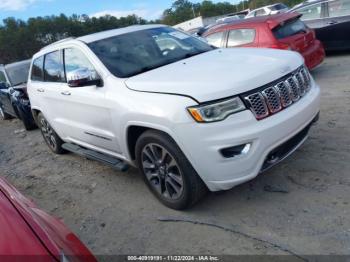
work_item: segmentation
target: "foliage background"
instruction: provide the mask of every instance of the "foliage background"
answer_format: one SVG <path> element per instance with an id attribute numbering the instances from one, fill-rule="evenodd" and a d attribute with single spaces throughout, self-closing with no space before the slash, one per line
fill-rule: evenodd
<path id="1" fill-rule="evenodd" d="M 68 17 L 63 14 L 56 16 L 51 16 L 31 18 L 26 21 L 16 19 L 11 17 L 3 20 L 3 24 L 0 27 L 0 64 L 4 64 L 31 58 L 33 54 L 45 46 L 49 44 L 67 37 L 75 37 L 105 30 L 123 27 L 136 24 L 159 23 L 174 25 L 200 15 L 207 17 L 221 15 L 236 12 L 247 8 L 254 9 L 266 5 L 278 2 L 284 3 L 291 7 L 302 1 L 300 0 L 248 0 L 242 1 L 235 5 L 228 2 L 222 2 L 216 3 L 206 0 L 200 3 L 194 4 L 187 0 L 175 0 L 171 7 L 165 10 L 161 19 L 154 21 L 148 21 L 135 15 L 118 18 L 111 16 L 106 16 L 97 18 L 84 15 L 73 15 Z"/>

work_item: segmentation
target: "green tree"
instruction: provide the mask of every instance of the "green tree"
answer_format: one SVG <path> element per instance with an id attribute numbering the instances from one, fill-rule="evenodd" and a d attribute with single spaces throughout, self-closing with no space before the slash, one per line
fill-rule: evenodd
<path id="1" fill-rule="evenodd" d="M 43 47 L 56 41 L 69 37 L 76 37 L 105 30 L 113 29 L 136 24 L 145 24 L 147 21 L 135 15 L 131 15 L 126 17 L 117 18 L 112 16 L 105 16 L 97 18 L 93 17 L 91 18 L 86 15 L 73 15 L 69 17 L 63 14 L 56 16 L 51 16 L 31 18 L 26 21 L 18 20 L 14 18 L 8 18 L 3 20 L 3 24 L 0 28 L 0 63 L 8 63 L 29 58 Z"/>

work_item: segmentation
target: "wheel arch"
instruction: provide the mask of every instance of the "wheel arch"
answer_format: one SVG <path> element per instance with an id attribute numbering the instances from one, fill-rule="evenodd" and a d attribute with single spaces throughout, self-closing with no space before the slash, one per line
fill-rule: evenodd
<path id="1" fill-rule="evenodd" d="M 131 161 L 135 161 L 136 157 L 135 152 L 136 143 L 140 136 L 145 132 L 149 130 L 151 130 L 162 133 L 168 136 L 172 139 L 177 143 L 170 131 L 166 128 L 158 126 L 149 125 L 145 124 L 135 123 L 129 125 L 126 130 L 126 142 L 127 152 Z"/>
<path id="2" fill-rule="evenodd" d="M 38 120 L 38 116 L 40 112 L 41 114 L 41 110 L 37 108 L 32 108 L 31 110 L 33 117 L 34 120 L 37 125 L 38 125 L 38 121 L 36 120 Z"/>

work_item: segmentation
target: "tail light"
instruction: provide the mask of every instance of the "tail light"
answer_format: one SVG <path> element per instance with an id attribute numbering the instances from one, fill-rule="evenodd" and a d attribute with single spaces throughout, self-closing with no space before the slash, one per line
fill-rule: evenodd
<path id="1" fill-rule="evenodd" d="M 287 44 L 279 42 L 279 43 L 273 44 L 269 47 L 271 48 L 276 49 L 288 50 L 292 50 L 292 48 Z"/>

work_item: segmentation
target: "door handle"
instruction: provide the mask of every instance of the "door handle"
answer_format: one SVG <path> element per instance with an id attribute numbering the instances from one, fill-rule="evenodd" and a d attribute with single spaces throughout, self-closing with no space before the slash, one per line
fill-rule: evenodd
<path id="1" fill-rule="evenodd" d="M 333 20 L 327 23 L 329 25 L 337 24 L 338 22 Z"/>
<path id="2" fill-rule="evenodd" d="M 68 96 L 72 94 L 68 91 L 61 92 L 62 95 L 64 95 Z"/>
<path id="3" fill-rule="evenodd" d="M 37 91 L 39 92 L 43 92 L 46 91 L 42 88 L 38 88 Z"/>

